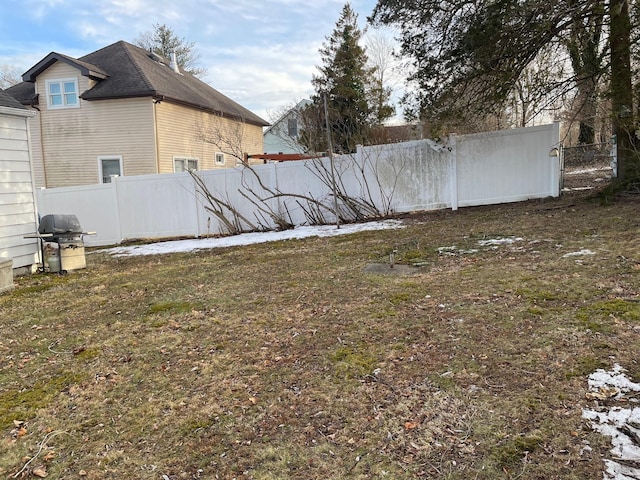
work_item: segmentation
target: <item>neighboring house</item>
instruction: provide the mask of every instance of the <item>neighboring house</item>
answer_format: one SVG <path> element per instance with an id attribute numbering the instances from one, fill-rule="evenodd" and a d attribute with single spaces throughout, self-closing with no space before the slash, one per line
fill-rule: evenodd
<path id="1" fill-rule="evenodd" d="M 303 145 L 299 144 L 300 130 L 302 125 L 300 112 L 307 106 L 313 103 L 309 100 L 303 100 L 294 107 L 288 111 L 272 125 L 265 130 L 264 135 L 264 153 L 304 153 L 305 149 Z"/>
<path id="2" fill-rule="evenodd" d="M 28 118 L 35 115 L 5 92 L 0 91 L 0 291 L 12 286 L 12 269 L 29 270 L 38 262 L 38 246 L 35 239 L 24 239 L 25 235 L 33 235 L 37 230 L 37 221 L 30 155 L 30 146 L 28 128 Z"/>
<path id="3" fill-rule="evenodd" d="M 189 169 L 209 169 L 235 166 L 245 153 L 261 153 L 263 149 L 262 131 L 267 122 L 192 75 L 180 71 L 175 63 L 122 40 L 78 59 L 52 52 L 22 75 L 24 82 L 8 89 L 8 93 L 38 113 L 30 123 L 33 152 L 33 163 L 36 186 L 58 187 L 109 182 L 112 175 L 135 175 L 177 172 Z"/>

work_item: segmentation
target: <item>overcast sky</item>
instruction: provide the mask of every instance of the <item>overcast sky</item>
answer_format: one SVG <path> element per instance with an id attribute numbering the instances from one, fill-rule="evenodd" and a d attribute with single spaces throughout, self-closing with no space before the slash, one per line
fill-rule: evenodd
<path id="1" fill-rule="evenodd" d="M 270 122 L 285 108 L 312 94 L 311 78 L 320 62 L 318 51 L 326 37 L 332 32 L 344 4 L 343 0 L 43 0 L 0 0 L 0 63 L 15 67 L 22 73 L 53 51 L 77 58 L 122 39 L 132 43 L 144 32 L 151 31 L 154 23 L 167 24 L 177 35 L 195 43 L 200 57 L 199 64 L 208 71 L 201 79 Z M 351 6 L 358 13 L 361 28 L 365 26 L 367 17 L 373 10 L 377 0 L 351 0 Z"/>

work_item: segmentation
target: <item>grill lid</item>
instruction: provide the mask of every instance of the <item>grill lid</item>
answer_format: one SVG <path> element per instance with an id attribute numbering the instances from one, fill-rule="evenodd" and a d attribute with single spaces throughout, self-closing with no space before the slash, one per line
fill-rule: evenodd
<path id="1" fill-rule="evenodd" d="M 82 233 L 82 229 L 76 215 L 70 214 L 50 214 L 42 217 L 40 221 L 38 232 L 41 234 L 51 234 L 59 236 L 62 235 L 77 235 Z"/>

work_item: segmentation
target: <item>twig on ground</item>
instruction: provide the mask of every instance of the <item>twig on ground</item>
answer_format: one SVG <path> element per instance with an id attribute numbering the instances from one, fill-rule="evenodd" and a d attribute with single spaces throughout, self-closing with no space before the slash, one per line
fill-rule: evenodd
<path id="1" fill-rule="evenodd" d="M 39 446 L 39 448 L 35 455 L 25 463 L 21 469 L 17 473 L 13 475 L 13 478 L 17 478 L 26 470 L 30 463 L 36 459 L 40 454 L 45 447 L 47 441 L 57 435 L 61 434 L 65 434 L 69 435 L 67 432 L 58 430 L 59 431 L 53 431 L 48 433 L 43 439 Z"/>
<path id="2" fill-rule="evenodd" d="M 70 351 L 59 351 L 53 350 L 52 346 L 59 344 L 62 339 L 60 339 L 58 340 L 53 342 L 48 346 L 48 350 L 53 353 L 56 354 L 70 354 L 74 352 Z"/>

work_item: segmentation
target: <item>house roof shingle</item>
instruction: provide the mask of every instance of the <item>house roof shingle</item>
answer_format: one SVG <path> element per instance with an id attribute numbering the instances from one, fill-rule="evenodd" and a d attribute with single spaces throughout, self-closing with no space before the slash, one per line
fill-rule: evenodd
<path id="1" fill-rule="evenodd" d="M 34 105 L 38 103 L 37 98 L 35 92 L 35 88 L 34 83 L 22 82 L 5 89 L 5 92 L 10 95 L 20 103 L 23 105 Z"/>
<path id="2" fill-rule="evenodd" d="M 31 104 L 34 99 L 33 83 L 37 75 L 57 61 L 62 61 L 79 69 L 82 74 L 98 80 L 94 86 L 81 94 L 81 98 L 88 101 L 149 96 L 159 99 L 186 105 L 231 118 L 260 126 L 267 126 L 268 122 L 187 72 L 177 73 L 169 66 L 169 62 L 141 48 L 123 41 L 120 41 L 82 57 L 75 59 L 55 52 L 51 53 L 23 75 L 24 83 L 11 87 L 13 95 L 24 104 Z"/>
<path id="3" fill-rule="evenodd" d="M 0 107 L 6 107 L 20 109 L 24 109 L 25 107 L 21 103 L 8 93 L 5 91 L 0 90 Z"/>

